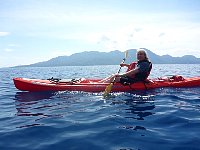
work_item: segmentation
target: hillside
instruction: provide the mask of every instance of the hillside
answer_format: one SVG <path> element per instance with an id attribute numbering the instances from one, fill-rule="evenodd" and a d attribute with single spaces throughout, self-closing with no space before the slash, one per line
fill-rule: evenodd
<path id="1" fill-rule="evenodd" d="M 61 56 L 53 58 L 47 61 L 35 63 L 30 65 L 26 65 L 26 66 L 37 67 L 41 67 L 60 66 L 79 66 L 98 65 L 116 65 L 120 63 L 124 57 L 124 53 L 120 51 L 116 50 L 114 51 L 108 52 L 88 51 L 73 54 L 69 56 Z M 200 58 L 197 58 L 191 55 L 186 55 L 182 57 L 173 57 L 169 55 L 166 55 L 160 56 L 154 53 L 147 49 L 146 50 L 151 61 L 155 64 L 200 64 Z M 132 61 L 136 60 L 136 49 L 130 49 L 128 55 L 129 56 L 126 62 L 129 63 Z"/>

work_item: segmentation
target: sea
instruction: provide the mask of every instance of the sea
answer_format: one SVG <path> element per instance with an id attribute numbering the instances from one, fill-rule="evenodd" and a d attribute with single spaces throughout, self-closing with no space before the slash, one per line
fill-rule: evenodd
<path id="1" fill-rule="evenodd" d="M 51 77 L 65 79 L 80 78 L 93 78 L 97 79 L 106 77 L 117 72 L 119 68 L 118 64 L 107 66 L 75 66 L 53 67 L 36 67 L 0 68 L 0 150 L 96 150 L 200 150 L 200 87 L 186 88 L 159 88 L 154 90 L 111 93 L 110 99 L 104 99 L 102 93 L 72 92 L 65 91 L 61 92 L 25 92 L 17 90 L 14 85 L 12 78 L 17 77 L 47 79 Z M 153 78 L 175 75 L 181 75 L 185 77 L 189 77 L 200 76 L 200 64 L 154 64 L 150 77 Z M 126 70 L 122 69 L 122 72 Z"/>

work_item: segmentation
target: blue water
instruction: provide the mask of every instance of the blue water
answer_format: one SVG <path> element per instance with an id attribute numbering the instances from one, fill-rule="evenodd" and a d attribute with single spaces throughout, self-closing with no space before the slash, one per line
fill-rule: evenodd
<path id="1" fill-rule="evenodd" d="M 131 93 L 114 93 L 110 99 L 104 100 L 101 93 L 69 92 L 41 93 L 21 92 L 14 87 L 12 80 L 13 77 L 37 78 L 46 79 L 51 77 L 68 78 L 92 77 L 97 78 L 102 78 L 114 73 L 118 70 L 118 66 L 90 66 L 80 67 L 63 67 L 41 68 L 6 68 L 0 69 L 0 150 L 59 150 L 63 149 L 70 150 L 82 149 L 109 150 L 153 150 L 157 149 L 162 150 L 200 150 L 200 87 L 192 88 L 162 88 L 154 90 L 144 91 L 134 91 Z M 154 65 L 151 78 L 167 75 L 179 74 L 187 77 L 200 76 L 200 65 Z"/>

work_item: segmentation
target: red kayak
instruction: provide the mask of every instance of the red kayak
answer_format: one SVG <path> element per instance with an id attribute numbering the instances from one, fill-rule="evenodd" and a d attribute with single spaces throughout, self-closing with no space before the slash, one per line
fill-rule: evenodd
<path id="1" fill-rule="evenodd" d="M 105 89 L 109 84 L 107 83 L 99 83 L 100 80 L 96 79 L 89 79 L 71 80 L 67 80 L 53 79 L 53 78 L 45 80 L 37 79 L 18 78 L 14 78 L 13 80 L 15 85 L 17 89 L 24 91 L 35 91 L 33 92 L 40 91 L 75 91 L 96 92 L 103 92 Z M 120 83 L 115 83 L 112 88 L 112 92 L 123 92 L 137 90 L 145 90 L 158 88 L 167 87 L 199 87 L 200 85 L 200 77 L 184 78 L 181 76 L 174 76 L 170 77 L 163 77 L 154 79 L 150 79 L 144 82 L 137 82 L 130 85 L 123 85 Z"/>

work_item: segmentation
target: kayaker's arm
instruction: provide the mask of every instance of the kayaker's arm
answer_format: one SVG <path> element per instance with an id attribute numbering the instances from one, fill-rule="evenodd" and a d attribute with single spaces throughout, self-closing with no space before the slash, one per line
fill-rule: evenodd
<path id="1" fill-rule="evenodd" d="M 136 74 L 140 72 L 139 69 L 140 68 L 136 68 L 134 69 L 129 71 L 122 74 L 119 75 L 121 76 L 131 76 Z"/>
<path id="2" fill-rule="evenodd" d="M 129 67 L 131 65 L 129 64 L 121 63 L 120 66 L 123 67 Z"/>

